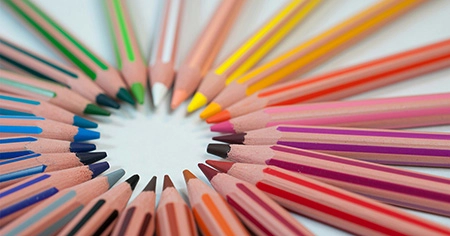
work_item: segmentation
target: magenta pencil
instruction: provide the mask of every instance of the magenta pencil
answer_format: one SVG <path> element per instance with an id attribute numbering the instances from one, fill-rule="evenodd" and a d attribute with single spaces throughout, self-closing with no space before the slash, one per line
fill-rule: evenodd
<path id="1" fill-rule="evenodd" d="M 450 232 L 450 228 L 440 225 L 419 217 L 414 216 L 390 206 L 382 204 L 376 201 L 370 199 L 312 179 L 300 174 L 288 171 L 277 167 L 260 165 L 236 163 L 213 161 L 207 161 L 207 163 L 232 176 L 247 181 L 266 193 L 276 201 L 285 207 L 296 212 L 316 219 L 359 235 L 448 235 Z"/>
<path id="2" fill-rule="evenodd" d="M 0 235 L 6 236 L 21 235 L 53 235 L 57 233 L 71 220 L 93 199 L 107 191 L 113 185 L 123 176 L 125 172 L 123 168 L 102 176 L 98 176 L 98 177 L 81 184 L 63 190 L 51 197 L 45 200 L 40 204 L 31 210 L 22 215 L 12 222 L 0 230 Z"/>
<path id="3" fill-rule="evenodd" d="M 153 176 L 147 185 L 143 190 L 127 207 L 120 216 L 116 225 L 111 235 L 115 236 L 128 235 L 153 235 L 155 228 L 155 202 L 156 196 L 155 192 L 156 182 L 156 176 Z"/>
<path id="4" fill-rule="evenodd" d="M 247 182 L 243 181 L 224 173 L 221 173 L 205 165 L 200 163 L 199 166 L 202 171 L 209 180 L 211 184 L 217 192 L 225 198 L 228 203 L 235 211 L 244 223 L 257 235 L 314 235 L 296 220 L 283 208 L 254 186 Z"/>
<path id="5" fill-rule="evenodd" d="M 346 128 L 340 127 L 303 126 L 285 125 L 279 125 L 267 128 L 249 131 L 244 133 L 220 136 L 212 138 L 215 140 L 235 144 L 258 145 L 281 145 L 316 151 L 347 157 L 373 162 L 385 164 L 408 165 L 420 165 L 420 163 L 440 163 L 450 156 L 450 133 L 401 131 L 377 129 Z"/>
<path id="6" fill-rule="evenodd" d="M 47 173 L 37 175 L 0 190 L 0 227 L 2 227 L 19 216 L 30 210 L 44 200 L 54 195 L 62 190 L 87 181 L 97 176 L 109 168 L 109 165 L 106 161 L 85 166 L 78 167 Z"/>
<path id="7" fill-rule="evenodd" d="M 450 93 L 443 93 L 439 94 L 433 94 L 401 97 L 373 99 L 350 101 L 341 101 L 270 107 L 222 122 L 211 126 L 211 131 L 219 132 L 240 133 L 251 130 L 264 128 L 279 125 L 292 125 L 356 127 L 369 128 L 386 128 L 393 129 L 450 124 Z"/>
<path id="8" fill-rule="evenodd" d="M 258 164 L 263 164 L 280 167 L 287 170 L 301 173 L 306 176 L 374 199 L 380 201 L 390 204 L 441 215 L 450 216 L 450 179 L 392 167 L 326 154 L 310 151 L 277 145 L 268 146 L 226 145 L 212 144 L 208 148 L 208 152 L 224 157 L 228 160 L 245 163 Z M 443 167 L 449 167 L 449 163 Z"/>

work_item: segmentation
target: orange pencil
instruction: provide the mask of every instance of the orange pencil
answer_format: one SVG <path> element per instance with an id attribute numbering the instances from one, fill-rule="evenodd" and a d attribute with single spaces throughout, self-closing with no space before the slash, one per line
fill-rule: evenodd
<path id="1" fill-rule="evenodd" d="M 175 82 L 171 104 L 171 108 L 175 109 L 195 91 L 201 80 L 210 68 L 225 41 L 228 36 L 229 32 L 233 25 L 241 8 L 245 1 L 243 0 L 222 0 L 220 4 L 216 9 L 208 24 L 198 38 L 184 62 L 180 65 Z"/>
<path id="2" fill-rule="evenodd" d="M 203 235 L 240 235 L 244 236 L 249 234 L 243 226 L 233 211 L 219 194 L 209 187 L 188 170 L 184 170 L 183 173 L 188 191 L 190 204 L 197 223 Z"/>
<path id="3" fill-rule="evenodd" d="M 156 214 L 156 235 L 169 235 L 173 236 L 180 235 L 198 235 L 193 216 L 191 211 L 174 186 L 169 176 L 165 174 L 164 178 L 163 191 L 162 191 Z"/>

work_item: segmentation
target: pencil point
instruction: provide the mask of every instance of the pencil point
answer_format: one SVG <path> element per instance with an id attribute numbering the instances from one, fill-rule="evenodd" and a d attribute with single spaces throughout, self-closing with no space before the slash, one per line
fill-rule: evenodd
<path id="1" fill-rule="evenodd" d="M 83 128 L 97 128 L 98 126 L 98 124 L 89 120 L 86 119 L 79 116 L 75 115 L 73 119 L 73 125 Z"/>
<path id="2" fill-rule="evenodd" d="M 92 152 L 88 153 L 78 153 L 74 154 L 81 160 L 79 161 L 85 165 L 91 164 L 103 159 L 107 156 L 107 153 L 105 152 Z"/>
<path id="3" fill-rule="evenodd" d="M 208 179 L 210 182 L 212 178 L 219 173 L 217 170 L 215 170 L 208 166 L 202 163 L 199 163 L 198 166 L 204 174 Z"/>
<path id="4" fill-rule="evenodd" d="M 92 178 L 93 178 L 99 175 L 105 171 L 110 167 L 108 162 L 99 162 L 101 163 L 96 163 L 88 165 L 89 168 L 92 172 Z"/>
<path id="5" fill-rule="evenodd" d="M 245 137 L 246 133 L 238 133 L 240 134 L 235 134 L 219 136 L 218 136 L 211 138 L 216 141 L 225 142 L 231 144 L 243 144 L 245 140 Z"/>
<path id="6" fill-rule="evenodd" d="M 85 152 L 92 151 L 96 149 L 96 145 L 94 144 L 89 143 L 71 142 L 69 148 L 70 152 L 76 152 L 74 153 L 81 152 Z"/>
<path id="7" fill-rule="evenodd" d="M 207 119 L 206 120 L 207 123 L 217 123 L 225 121 L 229 121 L 227 120 L 231 119 L 231 115 L 229 111 L 228 110 L 224 110 L 212 116 Z"/>
<path id="8" fill-rule="evenodd" d="M 187 110 L 189 113 L 194 111 L 207 104 L 208 100 L 206 96 L 199 92 L 196 92 L 194 95 L 187 108 Z"/>
<path id="9" fill-rule="evenodd" d="M 128 183 L 129 183 L 130 186 L 132 190 L 134 190 L 136 186 L 139 181 L 140 178 L 139 175 L 136 174 L 132 176 L 126 180 L 124 181 Z"/>
<path id="10" fill-rule="evenodd" d="M 131 87 L 131 91 L 136 100 L 137 100 L 139 104 L 143 104 L 144 102 L 145 92 L 144 85 L 143 87 L 142 83 L 133 83 Z"/>
<path id="11" fill-rule="evenodd" d="M 153 103 L 156 107 L 160 105 L 163 99 L 167 93 L 168 91 L 168 89 L 164 84 L 160 83 L 155 83 L 152 87 L 152 93 Z"/>
<path id="12" fill-rule="evenodd" d="M 183 171 L 183 175 L 186 183 L 189 183 L 187 182 L 191 179 L 195 179 L 197 178 L 193 173 L 186 169 Z"/>
<path id="13" fill-rule="evenodd" d="M 109 186 L 109 188 L 115 184 L 125 173 L 124 169 L 119 169 L 105 175 L 107 178 Z"/>
<path id="14" fill-rule="evenodd" d="M 116 109 L 120 108 L 120 104 L 115 101 L 111 98 L 104 94 L 99 94 L 96 98 L 96 103 L 99 103 L 97 104 L 109 107 Z"/>
<path id="15" fill-rule="evenodd" d="M 98 115 L 106 116 L 110 116 L 111 113 L 108 111 L 94 104 L 88 104 L 85 108 L 83 112 L 83 113 L 87 114 Z"/>
<path id="16" fill-rule="evenodd" d="M 227 144 L 208 144 L 207 148 L 207 152 L 209 153 L 223 158 L 227 158 L 228 156 L 229 151 L 231 150 L 231 146 Z"/>
<path id="17" fill-rule="evenodd" d="M 174 187 L 174 185 L 169 176 L 167 175 L 165 175 L 164 178 L 163 186 L 163 190 L 164 190 L 169 187 Z"/>
<path id="18" fill-rule="evenodd" d="M 116 93 L 117 98 L 118 98 L 132 105 L 135 105 L 135 102 L 133 98 L 129 92 L 124 88 L 120 88 L 117 94 Z"/>
<path id="19" fill-rule="evenodd" d="M 78 128 L 78 130 L 77 134 L 73 137 L 74 141 L 84 141 L 89 140 L 96 139 L 100 138 L 100 133 L 96 131 L 89 130 L 82 128 Z"/>
<path id="20" fill-rule="evenodd" d="M 188 98 L 188 95 L 186 91 L 182 90 L 175 90 L 172 97 L 171 103 L 171 107 L 172 109 L 176 109 L 182 102 Z"/>
<path id="21" fill-rule="evenodd" d="M 202 112 L 200 115 L 201 120 L 202 119 L 206 119 L 220 112 L 222 109 L 220 105 L 214 102 L 211 102 Z"/>
<path id="22" fill-rule="evenodd" d="M 152 179 L 151 179 L 143 190 L 144 191 L 150 191 L 155 192 L 156 188 L 157 177 L 155 176 L 153 176 Z"/>
<path id="23" fill-rule="evenodd" d="M 206 160 L 206 163 L 211 166 L 222 172 L 227 173 L 230 168 L 234 165 L 234 162 L 221 161 L 211 160 Z"/>
<path id="24" fill-rule="evenodd" d="M 231 133 L 235 133 L 235 131 L 232 123 L 228 121 L 226 121 L 210 126 L 210 131 L 214 132 Z"/>

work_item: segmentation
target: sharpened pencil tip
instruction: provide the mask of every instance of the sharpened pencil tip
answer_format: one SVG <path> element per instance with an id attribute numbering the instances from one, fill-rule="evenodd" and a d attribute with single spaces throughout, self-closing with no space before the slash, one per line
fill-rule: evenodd
<path id="1" fill-rule="evenodd" d="M 130 186 L 132 190 L 134 190 L 136 186 L 139 181 L 140 177 L 140 176 L 136 174 L 128 178 L 125 182 L 129 183 Z"/>
<path id="2" fill-rule="evenodd" d="M 152 179 L 151 179 L 143 190 L 144 191 L 150 191 L 155 192 L 156 188 L 157 178 L 156 176 L 153 176 Z"/>
<path id="3" fill-rule="evenodd" d="M 230 168 L 234 165 L 234 162 L 221 161 L 213 160 L 206 160 L 206 163 L 211 166 L 222 172 L 227 173 Z"/>
<path id="4" fill-rule="evenodd" d="M 212 102 L 201 112 L 200 117 L 202 119 L 206 119 L 218 113 L 222 110 L 221 106 L 218 103 Z"/>
<path id="5" fill-rule="evenodd" d="M 116 93 L 116 97 L 132 105 L 135 105 L 135 102 L 133 98 L 129 92 L 124 88 L 120 88 L 117 94 Z"/>
<path id="6" fill-rule="evenodd" d="M 133 83 L 131 87 L 131 91 L 133 95 L 138 102 L 139 104 L 143 104 L 144 102 L 145 93 L 145 89 L 142 83 Z"/>
<path id="7" fill-rule="evenodd" d="M 224 110 L 212 116 L 207 119 L 206 118 L 206 122 L 210 124 L 213 123 L 217 123 L 225 121 L 229 121 L 227 120 L 231 119 L 231 115 L 229 111 L 228 110 Z"/>
<path id="8" fill-rule="evenodd" d="M 245 140 L 245 137 L 246 133 L 238 133 L 240 134 L 235 134 L 219 136 L 218 136 L 211 138 L 216 141 L 225 142 L 231 144 L 243 144 Z"/>
<path id="9" fill-rule="evenodd" d="M 207 148 L 207 152 L 214 155 L 224 158 L 227 158 L 228 156 L 229 151 L 231 150 L 231 146 L 227 144 L 217 144 L 213 143 L 215 144 L 208 144 Z"/>
<path id="10" fill-rule="evenodd" d="M 193 173 L 186 169 L 183 171 L 183 175 L 186 183 L 189 183 L 187 182 L 191 179 L 193 179 L 197 178 Z"/>
<path id="11" fill-rule="evenodd" d="M 92 152 L 88 153 L 78 153 L 74 154 L 81 160 L 79 161 L 85 165 L 91 164 L 103 159 L 107 156 L 107 153 L 105 152 Z"/>
<path id="12" fill-rule="evenodd" d="M 208 179 L 210 182 L 212 178 L 219 173 L 217 170 L 215 170 L 208 166 L 202 163 L 199 163 L 198 166 L 204 174 Z"/>
<path id="13" fill-rule="evenodd" d="M 96 145 L 95 144 L 87 143 L 75 142 L 71 142 L 69 148 L 70 152 L 74 152 L 76 153 L 81 152 L 85 152 L 92 151 L 96 149 Z"/>
<path id="14" fill-rule="evenodd" d="M 100 137 L 100 133 L 96 131 L 89 130 L 82 128 L 78 128 L 78 130 L 77 134 L 73 137 L 74 141 L 84 141 L 88 140 L 99 139 Z"/>
<path id="15" fill-rule="evenodd" d="M 169 187 L 174 187 L 174 185 L 171 179 L 168 175 L 165 175 L 164 178 L 163 186 L 163 190 L 164 190 Z"/>
<path id="16" fill-rule="evenodd" d="M 98 126 L 98 124 L 89 120 L 86 119 L 79 116 L 75 115 L 73 119 L 73 125 L 76 126 L 83 128 L 97 128 Z"/>
<path id="17" fill-rule="evenodd" d="M 115 109 L 119 109 L 120 108 L 120 104 L 115 101 L 111 98 L 104 94 L 98 94 L 96 98 L 96 103 L 98 103 L 100 105 L 110 107 Z"/>
<path id="18" fill-rule="evenodd" d="M 98 115 L 106 116 L 110 116 L 111 113 L 108 111 L 94 104 L 88 104 L 85 108 L 83 112 L 83 113 L 87 114 Z"/>
<path id="19" fill-rule="evenodd" d="M 199 92 L 196 92 L 194 95 L 187 108 L 187 111 L 190 113 L 194 111 L 207 104 L 208 100 L 206 96 Z"/>
<path id="20" fill-rule="evenodd" d="M 125 171 L 124 169 L 119 169 L 105 175 L 107 178 L 109 186 L 109 188 L 113 186 L 123 175 L 124 177 Z"/>
<path id="21" fill-rule="evenodd" d="M 110 166 L 108 162 L 99 162 L 101 163 L 97 163 L 91 164 L 88 166 L 89 168 L 92 172 L 92 178 L 93 178 L 99 175 L 108 169 L 109 169 Z"/>
<path id="22" fill-rule="evenodd" d="M 236 133 L 234 129 L 234 127 L 232 123 L 228 121 L 226 121 L 210 126 L 210 131 L 214 132 L 231 133 Z"/>
<path id="23" fill-rule="evenodd" d="M 163 99 L 167 93 L 168 91 L 168 89 L 164 84 L 160 83 L 155 83 L 152 87 L 152 95 L 153 103 L 156 107 L 160 105 Z"/>
<path id="24" fill-rule="evenodd" d="M 171 103 L 171 107 L 172 109 L 176 109 L 182 102 L 188 98 L 188 95 L 186 91 L 182 90 L 175 90 L 172 97 Z"/>

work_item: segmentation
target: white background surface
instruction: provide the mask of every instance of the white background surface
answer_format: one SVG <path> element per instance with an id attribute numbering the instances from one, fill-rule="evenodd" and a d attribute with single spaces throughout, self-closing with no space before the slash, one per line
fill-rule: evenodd
<path id="1" fill-rule="evenodd" d="M 215 157 L 207 154 L 204 150 L 214 134 L 209 131 L 209 127 L 198 118 L 198 111 L 190 116 L 185 113 L 187 102 L 174 111 L 169 111 L 169 98 L 157 109 L 152 108 L 148 95 L 145 104 L 136 109 L 125 104 L 109 118 L 96 118 L 100 123 L 99 130 L 103 136 L 96 143 L 99 150 L 107 150 L 111 169 L 124 168 L 127 173 L 124 178 L 138 172 L 142 178 L 133 196 L 134 198 L 153 175 L 159 176 L 157 190 L 159 197 L 163 174 L 169 174 L 180 192 L 186 197 L 185 184 L 181 173 L 183 169 L 188 169 L 204 180 L 205 179 L 197 167 L 197 163 Z M 309 74 L 316 74 L 340 68 L 445 39 L 450 37 L 450 0 L 435 0 L 427 3 L 327 62 Z M 65 0 L 40 0 L 35 2 L 93 50 L 110 63 L 115 65 L 114 54 L 107 25 L 105 11 L 102 1 L 82 0 L 73 1 Z M 356 0 L 325 0 L 323 4 L 264 60 L 264 62 L 306 40 L 375 2 Z M 287 1 L 273 0 L 248 0 L 228 40 L 222 50 L 216 63 L 220 61 L 252 33 L 262 23 Z M 348 99 L 357 99 L 433 93 L 434 92 L 450 92 L 450 68 L 418 78 L 355 96 Z M 217 4 L 219 0 L 187 0 L 179 43 L 178 63 L 183 59 Z M 129 0 L 128 5 L 142 51 L 145 57 L 149 60 L 156 22 L 162 6 L 161 1 L 151 0 Z M 5 4 L 0 3 L 0 35 L 52 58 L 67 62 L 30 31 L 7 10 Z M 295 216 L 317 235 L 340 235 L 346 233 L 304 217 Z M 418 168 L 409 168 L 450 178 L 450 169 Z M 411 211 L 411 212 L 450 226 L 449 218 Z M 427 127 L 415 130 L 450 132 L 450 125 L 439 127 Z"/>

